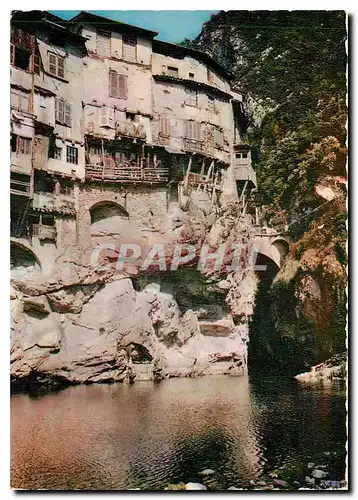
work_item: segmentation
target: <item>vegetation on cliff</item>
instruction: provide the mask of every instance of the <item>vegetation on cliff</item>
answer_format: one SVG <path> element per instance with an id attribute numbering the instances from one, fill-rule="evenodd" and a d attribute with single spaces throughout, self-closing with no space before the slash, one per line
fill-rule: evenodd
<path id="1" fill-rule="evenodd" d="M 266 304 L 265 319 L 265 331 L 261 331 L 261 352 L 255 353 L 264 356 L 271 352 L 280 363 L 293 363 L 295 370 L 322 360 L 345 348 L 346 224 L 345 190 L 346 160 L 346 16 L 343 11 L 221 11 L 205 24 L 199 36 L 193 41 L 187 40 L 183 43 L 209 52 L 233 72 L 236 86 L 244 93 L 249 116 L 247 138 L 253 148 L 252 155 L 259 182 L 255 203 L 264 207 L 267 220 L 272 226 L 285 224 L 293 243 L 285 264 L 276 277 L 271 288 L 270 303 Z"/>

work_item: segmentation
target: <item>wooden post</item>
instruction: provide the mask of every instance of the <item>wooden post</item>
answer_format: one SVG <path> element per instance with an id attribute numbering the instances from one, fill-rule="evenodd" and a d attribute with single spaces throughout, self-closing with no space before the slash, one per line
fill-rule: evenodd
<path id="1" fill-rule="evenodd" d="M 101 143 L 102 160 L 103 165 L 102 170 L 102 181 L 104 178 L 104 172 L 105 166 L 104 155 L 105 157 L 104 150 L 104 143 L 102 138 Z"/>
<path id="2" fill-rule="evenodd" d="M 214 168 L 214 164 L 215 164 L 214 160 L 212 160 L 205 178 L 205 182 L 204 191 L 206 191 Z"/>
<path id="3" fill-rule="evenodd" d="M 186 186 L 188 185 L 189 175 L 191 170 L 192 160 L 192 155 L 189 160 L 189 161 L 187 169 L 185 176 L 184 182 L 184 186 Z"/>
<path id="4" fill-rule="evenodd" d="M 202 182 L 204 178 L 205 166 L 205 157 L 202 162 L 201 170 L 200 175 L 199 183 L 198 184 L 197 191 L 199 191 L 202 185 Z"/>

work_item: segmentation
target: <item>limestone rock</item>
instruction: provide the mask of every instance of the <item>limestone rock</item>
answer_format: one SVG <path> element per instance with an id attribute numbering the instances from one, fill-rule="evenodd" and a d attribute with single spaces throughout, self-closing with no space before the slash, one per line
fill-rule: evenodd
<path id="1" fill-rule="evenodd" d="M 204 485 L 200 483 L 198 483 L 190 482 L 186 484 L 185 487 L 186 490 L 207 490 L 207 487 Z"/>

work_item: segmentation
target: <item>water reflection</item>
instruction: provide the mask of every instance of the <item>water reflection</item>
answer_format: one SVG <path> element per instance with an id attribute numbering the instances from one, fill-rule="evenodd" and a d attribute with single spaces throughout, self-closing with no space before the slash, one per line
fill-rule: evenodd
<path id="1" fill-rule="evenodd" d="M 157 384 L 143 382 L 129 386 L 124 384 L 71 387 L 62 392 L 35 398 L 24 395 L 12 396 L 12 443 L 11 464 L 12 488 L 95 489 L 162 488 L 171 482 L 200 480 L 199 472 L 206 468 L 214 468 L 216 487 L 244 486 L 262 474 L 298 457 L 307 460 L 317 446 L 329 450 L 344 443 L 344 394 L 341 390 L 333 394 L 301 389 L 296 386 L 269 383 L 265 386 L 248 381 L 245 377 L 207 377 L 195 379 L 173 379 Z"/>

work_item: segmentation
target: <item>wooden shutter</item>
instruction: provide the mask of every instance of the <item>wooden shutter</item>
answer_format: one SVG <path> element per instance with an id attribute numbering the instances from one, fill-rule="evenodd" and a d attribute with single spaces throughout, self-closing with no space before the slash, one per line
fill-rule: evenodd
<path id="1" fill-rule="evenodd" d="M 64 78 L 64 58 L 57 56 L 57 75 L 60 77 Z"/>
<path id="2" fill-rule="evenodd" d="M 110 79 L 110 96 L 118 98 L 125 99 L 127 98 L 127 76 L 118 74 L 114 71 L 110 71 L 109 77 Z"/>
<path id="3" fill-rule="evenodd" d="M 110 56 L 111 44 L 110 46 L 111 38 L 111 32 L 103 30 L 98 29 L 96 35 L 96 51 L 98 55 L 103 56 Z"/>
<path id="4" fill-rule="evenodd" d="M 32 55 L 31 58 L 31 71 L 37 74 L 40 74 L 40 57 L 37 55 Z"/>
<path id="5" fill-rule="evenodd" d="M 160 117 L 160 134 L 164 136 L 170 136 L 170 119 L 167 117 L 164 116 Z"/>
<path id="6" fill-rule="evenodd" d="M 133 35 L 123 35 L 123 59 L 127 61 L 136 61 L 137 36 Z"/>
<path id="7" fill-rule="evenodd" d="M 65 112 L 64 107 L 65 109 L 65 104 L 63 100 L 57 98 L 55 102 L 55 111 L 56 121 L 63 123 L 64 123 L 64 118 Z"/>
<path id="8" fill-rule="evenodd" d="M 118 79 L 119 97 L 123 99 L 126 99 L 127 97 L 127 76 L 123 75 L 117 75 Z"/>
<path id="9" fill-rule="evenodd" d="M 64 122 L 67 126 L 71 126 L 71 114 L 72 108 L 71 104 L 67 103 L 64 103 Z"/>
<path id="10" fill-rule="evenodd" d="M 56 56 L 55 54 L 49 53 L 49 71 L 50 73 L 55 75 L 57 74 L 56 67 Z"/>

